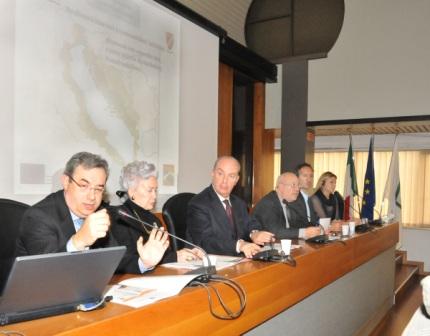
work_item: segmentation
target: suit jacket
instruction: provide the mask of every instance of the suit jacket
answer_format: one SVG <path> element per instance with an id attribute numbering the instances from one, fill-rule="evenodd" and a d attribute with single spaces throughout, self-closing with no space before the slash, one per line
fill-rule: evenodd
<path id="1" fill-rule="evenodd" d="M 123 245 L 127 248 L 126 252 L 119 265 L 116 272 L 119 273 L 128 273 L 141 274 L 138 264 L 139 255 L 137 249 L 136 243 L 140 236 L 142 236 L 145 243 L 148 240 L 151 229 L 145 227 L 139 223 L 130 219 L 125 218 L 118 215 L 118 210 L 121 210 L 135 217 L 152 225 L 155 223 L 158 227 L 162 226 L 158 218 L 151 212 L 142 208 L 128 198 L 123 205 L 116 207 L 111 207 L 112 212 L 112 224 L 111 229 L 113 234 L 119 245 Z M 169 247 L 166 251 L 160 263 L 177 262 L 177 254 Z"/>
<path id="2" fill-rule="evenodd" d="M 64 197 L 64 191 L 60 190 L 47 196 L 46 198 L 26 210 L 20 224 L 20 233 L 17 242 L 17 256 L 62 252 L 65 252 L 68 240 L 76 233 L 72 218 Z M 98 239 L 90 248 L 96 248 L 112 246 L 118 245 L 109 231 L 106 237 Z"/>
<path id="3" fill-rule="evenodd" d="M 300 227 L 308 227 L 310 222 L 313 225 L 318 225 L 318 217 L 316 213 L 312 203 L 309 196 L 307 202 L 309 207 L 310 213 L 310 218 L 308 218 L 304 195 L 300 192 L 296 200 L 297 201 L 289 202 L 288 204 L 290 212 L 294 212 L 294 215 L 298 223 L 297 226 Z"/>
<path id="4" fill-rule="evenodd" d="M 255 205 L 253 212 L 253 217 L 255 217 L 261 225 L 263 229 L 273 233 L 277 239 L 295 239 L 299 237 L 299 229 L 308 227 L 310 225 L 307 219 L 307 215 L 303 197 L 300 193 L 300 197 L 302 198 L 302 205 L 296 205 L 293 207 L 289 206 L 294 202 L 288 204 L 290 211 L 289 228 L 286 227 L 286 221 L 282 206 L 276 191 L 272 191 L 266 195 Z M 303 216 L 303 212 L 298 210 L 303 206 L 304 210 L 304 218 Z"/>
<path id="5" fill-rule="evenodd" d="M 198 194 L 193 197 L 188 204 L 187 211 L 187 238 L 197 245 L 202 247 L 208 253 L 226 255 L 237 255 L 236 246 L 238 239 L 249 240 L 249 235 L 252 230 L 258 230 L 261 228 L 259 224 L 249 216 L 245 202 L 235 195 L 230 195 L 230 201 L 234 218 L 235 228 L 230 224 L 225 209 L 218 196 L 211 185 Z"/>

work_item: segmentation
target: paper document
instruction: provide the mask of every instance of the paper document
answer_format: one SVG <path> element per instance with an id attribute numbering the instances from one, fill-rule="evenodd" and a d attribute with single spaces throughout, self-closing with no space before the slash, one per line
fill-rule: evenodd
<path id="1" fill-rule="evenodd" d="M 151 276 L 144 276 L 128 279 L 112 286 L 106 294 L 113 297 L 112 302 L 127 305 L 136 308 L 141 307 L 165 298 L 176 295 L 191 281 L 200 275 L 192 274 L 194 275 Z"/>
<path id="2" fill-rule="evenodd" d="M 216 270 L 218 271 L 228 267 L 233 266 L 245 259 L 242 257 L 233 256 L 213 255 L 211 253 L 211 259 L 216 258 Z M 193 260 L 195 261 L 183 262 L 176 262 L 164 264 L 162 266 L 170 268 L 175 268 L 188 269 L 192 270 L 203 266 L 203 260 Z"/>

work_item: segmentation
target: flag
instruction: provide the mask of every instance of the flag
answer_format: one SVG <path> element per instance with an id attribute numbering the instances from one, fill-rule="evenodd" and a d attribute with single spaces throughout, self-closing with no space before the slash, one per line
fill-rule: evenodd
<path id="1" fill-rule="evenodd" d="M 354 197 L 358 195 L 358 189 L 357 184 L 355 167 L 352 146 L 352 138 L 350 134 L 350 141 L 347 162 L 345 177 L 344 198 L 344 212 L 343 216 L 344 220 L 348 220 L 353 218 L 354 202 Z"/>
<path id="2" fill-rule="evenodd" d="M 364 182 L 363 193 L 362 207 L 361 216 L 362 218 L 366 218 L 373 221 L 373 217 L 375 202 L 375 186 L 374 167 L 373 148 L 374 138 L 373 134 L 370 140 L 368 158 L 367 165 Z"/>
<path id="3" fill-rule="evenodd" d="M 387 218 L 401 223 L 401 202 L 400 189 L 399 166 L 399 161 L 397 143 L 397 136 L 396 134 L 393 147 L 391 160 L 388 173 L 383 195 L 382 199 L 383 203 L 388 202 Z"/>

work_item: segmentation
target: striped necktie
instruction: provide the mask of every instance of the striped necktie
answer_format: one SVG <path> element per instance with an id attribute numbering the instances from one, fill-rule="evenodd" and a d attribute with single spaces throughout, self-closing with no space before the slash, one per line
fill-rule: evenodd
<path id="1" fill-rule="evenodd" d="M 225 210 L 230 224 L 234 233 L 234 236 L 236 240 L 238 235 L 236 224 L 235 226 L 235 224 L 233 215 L 232 208 L 228 199 L 226 199 L 222 202 L 225 204 Z"/>
<path id="2" fill-rule="evenodd" d="M 234 227 L 234 222 L 233 218 L 232 209 L 230 203 L 228 199 L 226 199 L 223 201 L 225 205 L 225 209 L 231 226 Z"/>

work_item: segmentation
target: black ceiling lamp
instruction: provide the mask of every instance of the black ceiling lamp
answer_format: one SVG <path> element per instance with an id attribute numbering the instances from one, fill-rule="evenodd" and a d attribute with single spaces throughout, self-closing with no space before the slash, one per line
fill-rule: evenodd
<path id="1" fill-rule="evenodd" d="M 245 36 L 248 47 L 265 58 L 275 63 L 283 63 L 293 59 L 307 59 L 324 58 L 336 42 L 343 24 L 345 9 L 344 0 L 253 0 L 248 11 L 245 26 Z"/>

